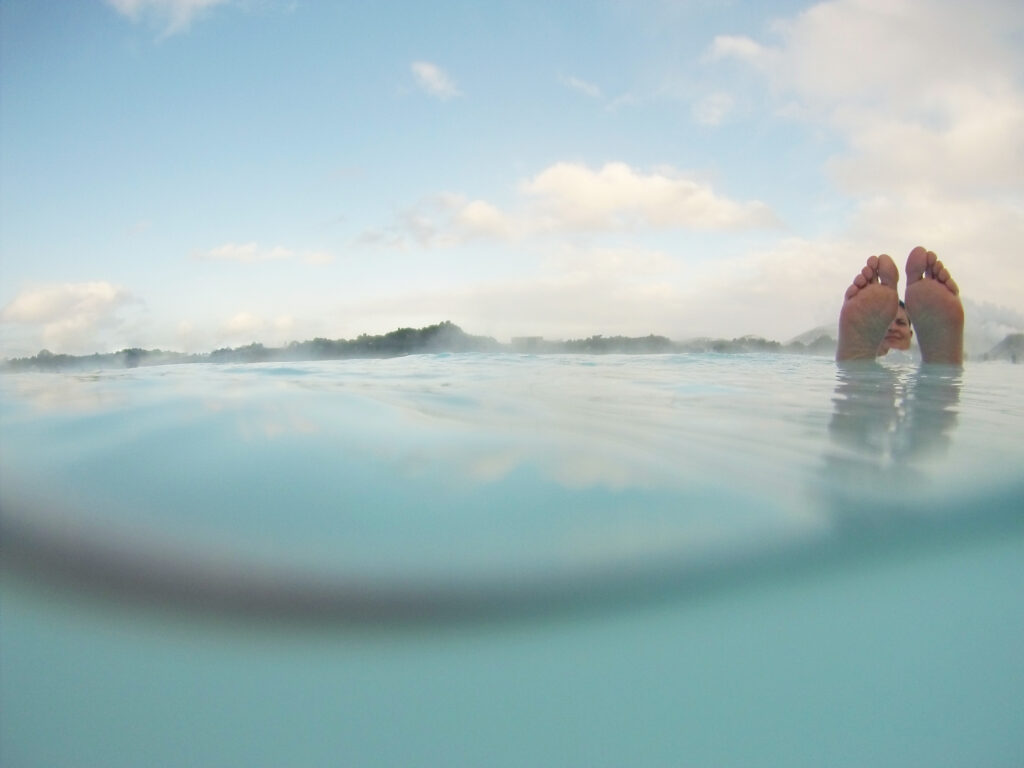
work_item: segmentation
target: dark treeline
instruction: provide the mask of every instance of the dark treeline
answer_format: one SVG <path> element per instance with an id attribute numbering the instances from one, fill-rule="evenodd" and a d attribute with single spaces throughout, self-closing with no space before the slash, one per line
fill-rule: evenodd
<path id="1" fill-rule="evenodd" d="M 450 321 L 418 329 L 402 328 L 383 335 L 362 335 L 352 340 L 316 338 L 279 347 L 267 347 L 259 343 L 233 348 L 222 348 L 202 355 L 134 348 L 111 353 L 79 356 L 56 354 L 43 350 L 33 357 L 10 359 L 2 367 L 9 371 L 52 371 L 134 367 L 186 363 L 246 363 L 311 361 L 356 358 L 380 358 L 416 354 L 480 352 L 619 354 L 648 354 L 694 352 L 736 353 L 753 352 L 782 352 L 832 355 L 835 349 L 835 340 L 825 334 L 808 346 L 798 341 L 785 344 L 750 336 L 730 340 L 704 339 L 676 342 L 661 336 L 632 337 L 595 335 L 585 339 L 562 341 L 551 341 L 536 337 L 513 339 L 511 344 L 503 344 L 490 337 L 470 335 Z"/>
<path id="2" fill-rule="evenodd" d="M 142 365 L 160 365 L 182 363 L 209 362 L 210 356 L 201 354 L 188 354 L 158 350 L 148 350 L 137 348 L 131 348 L 112 353 L 96 354 L 78 356 L 63 354 L 55 354 L 45 349 L 33 357 L 9 359 L 3 363 L 2 370 L 13 371 L 51 371 L 112 368 L 133 368 Z"/>

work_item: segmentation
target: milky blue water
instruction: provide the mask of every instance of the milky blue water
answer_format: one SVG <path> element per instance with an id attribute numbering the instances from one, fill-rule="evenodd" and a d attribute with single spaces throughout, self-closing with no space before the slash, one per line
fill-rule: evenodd
<path id="1" fill-rule="evenodd" d="M 0 763 L 13 766 L 372 765 L 1021 766 L 1024 751 L 1024 368 L 996 362 L 959 370 L 883 364 L 840 368 L 827 359 L 779 355 L 558 356 L 440 355 L 391 359 L 235 366 L 189 365 L 77 374 L 0 375 L 0 504 L 4 571 L 0 598 Z"/>

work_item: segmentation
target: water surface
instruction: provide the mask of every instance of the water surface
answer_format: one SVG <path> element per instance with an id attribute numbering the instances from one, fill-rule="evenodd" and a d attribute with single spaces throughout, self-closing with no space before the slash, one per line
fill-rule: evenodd
<path id="1" fill-rule="evenodd" d="M 781 355 L 529 356 L 479 354 L 240 366 L 184 365 L 76 375 L 20 374 L 0 377 L 0 468 L 4 558 L 2 688 L 4 754 L 50 765 L 381 764 L 1015 765 L 1024 753 L 1024 660 L 1022 533 L 1024 399 L 1020 367 L 994 363 L 953 369 L 878 364 L 838 368 L 830 359 Z"/>

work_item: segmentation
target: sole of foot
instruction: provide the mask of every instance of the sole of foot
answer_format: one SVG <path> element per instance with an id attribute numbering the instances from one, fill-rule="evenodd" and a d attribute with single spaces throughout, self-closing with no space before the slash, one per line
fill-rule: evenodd
<path id="1" fill-rule="evenodd" d="M 889 255 L 870 256 L 861 271 L 854 279 L 845 294 L 839 322 L 839 337 L 836 355 L 836 360 L 873 360 L 889 326 L 897 314 L 899 301 L 896 289 L 899 277 L 898 269 Z"/>
<path id="2" fill-rule="evenodd" d="M 923 362 L 956 365 L 961 365 L 963 361 L 963 339 L 964 311 L 959 296 L 959 289 L 949 272 L 933 252 L 919 246 L 910 251 L 906 265 L 907 284 L 905 301 L 908 314 L 916 334 Z"/>

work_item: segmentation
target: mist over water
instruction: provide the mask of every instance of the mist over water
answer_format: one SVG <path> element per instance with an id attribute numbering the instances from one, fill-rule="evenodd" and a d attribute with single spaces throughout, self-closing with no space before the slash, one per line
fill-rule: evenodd
<path id="1" fill-rule="evenodd" d="M 280 765 L 261 736 L 238 740 L 240 731 L 282 735 L 272 724 L 299 719 L 305 738 L 285 737 L 295 764 L 317 764 L 342 753 L 350 764 L 390 764 L 423 750 L 441 763 L 538 764 L 632 764 L 801 765 L 1009 764 L 1021 752 L 1024 621 L 1023 496 L 1024 375 L 1019 367 L 990 362 L 956 369 L 880 364 L 840 367 L 827 359 L 784 355 L 550 355 L 466 354 L 288 364 L 171 366 L 81 375 L 14 374 L 0 377 L 0 461 L 4 567 L 3 740 L 10 754 L 79 765 L 229 763 Z M 191 753 L 172 753 L 165 718 L 174 715 L 178 727 L 204 725 Z M 890 710 L 880 711 L 868 682 L 885 691 Z M 45 739 L 47 727 L 64 728 L 63 746 Z M 112 723 L 128 721 L 138 737 L 115 734 Z M 473 717 L 487 728 L 468 736 L 461 725 Z M 805 744 L 807 719 L 816 724 L 817 745 Z M 951 719 L 963 724 L 956 734 L 935 725 Z M 117 741 L 121 764 L 101 747 Z M 744 739 L 711 738 L 728 727 Z"/>

